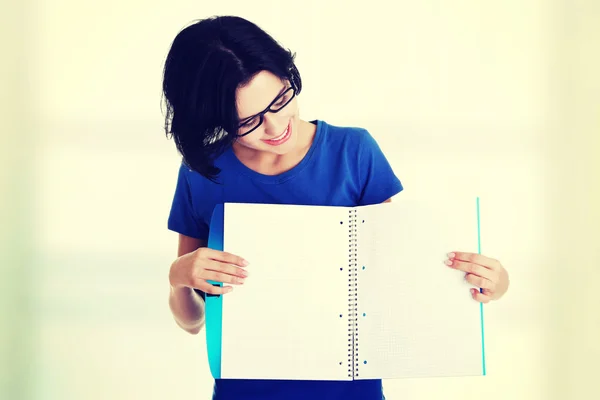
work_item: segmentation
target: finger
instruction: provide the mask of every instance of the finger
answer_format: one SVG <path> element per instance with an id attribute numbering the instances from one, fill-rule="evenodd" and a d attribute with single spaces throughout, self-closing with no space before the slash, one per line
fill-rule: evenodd
<path id="1" fill-rule="evenodd" d="M 495 284 L 491 281 L 487 279 L 471 274 L 467 274 L 465 277 L 466 281 L 482 289 L 494 290 L 495 286 Z"/>
<path id="2" fill-rule="evenodd" d="M 478 264 L 472 264 L 474 263 L 452 260 L 446 260 L 444 263 L 450 267 L 464 272 L 474 274 L 490 280 L 494 280 L 495 272 Z"/>
<path id="3" fill-rule="evenodd" d="M 474 300 L 475 300 L 481 303 L 488 303 L 491 301 L 491 297 L 482 293 L 476 289 L 471 289 L 471 294 Z"/>
<path id="4" fill-rule="evenodd" d="M 210 260 L 203 260 L 202 264 L 202 268 L 205 270 L 213 271 L 222 273 L 243 278 L 245 278 L 249 275 L 247 271 L 237 266 L 218 261 Z"/>
<path id="5" fill-rule="evenodd" d="M 230 293 L 233 289 L 233 287 L 229 286 L 223 286 L 213 285 L 207 282 L 202 280 L 203 281 L 198 282 L 198 289 L 202 291 L 207 294 L 213 295 L 217 295 Z"/>
<path id="6" fill-rule="evenodd" d="M 472 263 L 477 264 L 490 269 L 495 270 L 499 269 L 501 265 L 499 261 L 485 256 L 477 253 L 463 252 L 452 252 L 447 255 L 450 260 L 455 260 L 468 262 Z"/>
<path id="7" fill-rule="evenodd" d="M 208 248 L 203 248 L 205 256 L 213 260 L 227 263 L 243 267 L 249 266 L 249 262 L 241 257 L 230 253 L 216 250 Z"/>
<path id="8" fill-rule="evenodd" d="M 226 283 L 240 285 L 245 282 L 245 278 L 229 275 L 224 273 L 207 270 L 203 270 L 196 279 L 208 281 L 208 280 L 221 283 Z"/>

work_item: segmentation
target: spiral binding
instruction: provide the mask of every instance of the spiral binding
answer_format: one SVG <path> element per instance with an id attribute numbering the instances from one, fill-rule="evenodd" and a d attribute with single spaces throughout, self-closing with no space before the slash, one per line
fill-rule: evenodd
<path id="1" fill-rule="evenodd" d="M 354 377 L 358 376 L 358 312 L 357 308 L 358 296 L 358 265 L 357 242 L 357 209 L 349 210 L 349 242 L 348 287 L 348 303 L 348 377 Z"/>

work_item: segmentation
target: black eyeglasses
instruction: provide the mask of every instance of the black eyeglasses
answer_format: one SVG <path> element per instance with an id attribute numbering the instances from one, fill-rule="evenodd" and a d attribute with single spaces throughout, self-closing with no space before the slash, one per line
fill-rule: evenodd
<path id="1" fill-rule="evenodd" d="M 247 135 L 257 129 L 264 121 L 264 115 L 268 112 L 276 113 L 280 111 L 290 103 L 295 96 L 296 92 L 295 88 L 291 86 L 271 102 L 271 104 L 264 110 L 260 113 L 246 119 L 238 125 L 238 137 L 242 137 Z"/>

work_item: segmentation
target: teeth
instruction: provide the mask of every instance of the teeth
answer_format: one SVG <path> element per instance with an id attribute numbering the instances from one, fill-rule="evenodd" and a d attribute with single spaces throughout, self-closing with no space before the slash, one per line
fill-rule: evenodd
<path id="1" fill-rule="evenodd" d="M 272 139 L 269 140 L 273 141 L 277 141 L 283 138 L 287 134 L 288 130 L 288 128 L 286 128 L 286 129 L 279 137 Z"/>

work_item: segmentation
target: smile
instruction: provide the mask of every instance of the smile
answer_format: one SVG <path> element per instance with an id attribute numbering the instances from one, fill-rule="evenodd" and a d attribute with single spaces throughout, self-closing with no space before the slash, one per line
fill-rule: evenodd
<path id="1" fill-rule="evenodd" d="M 280 145 L 284 143 L 288 140 L 291 135 L 292 130 L 291 127 L 291 122 L 290 122 L 285 130 L 282 134 L 275 138 L 271 139 L 263 139 L 264 142 L 270 145 L 275 146 Z"/>

